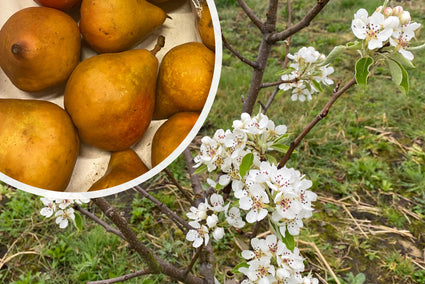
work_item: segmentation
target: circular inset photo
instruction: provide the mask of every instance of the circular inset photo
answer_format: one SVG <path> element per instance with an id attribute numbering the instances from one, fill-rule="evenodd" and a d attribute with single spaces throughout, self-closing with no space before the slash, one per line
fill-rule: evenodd
<path id="1" fill-rule="evenodd" d="M 179 0 L 119 1 L 79 0 L 75 1 L 19 0 L 17 1 L 0 1 L 0 180 L 15 188 L 52 199 L 83 199 L 100 197 L 118 193 L 140 184 L 157 174 L 178 157 L 194 138 L 202 126 L 212 106 L 218 86 L 221 69 L 222 54 L 221 33 L 217 12 L 213 0 Z"/>

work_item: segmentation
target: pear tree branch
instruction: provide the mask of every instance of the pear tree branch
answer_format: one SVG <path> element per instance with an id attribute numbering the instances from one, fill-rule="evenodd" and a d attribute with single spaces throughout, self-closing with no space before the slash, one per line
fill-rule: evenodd
<path id="1" fill-rule="evenodd" d="M 278 168 L 282 168 L 287 162 L 295 149 L 306 135 L 310 132 L 317 123 L 326 117 L 331 107 L 340 96 L 344 93 L 350 88 L 356 84 L 356 80 L 357 79 L 353 78 L 345 84 L 340 90 L 339 87 L 339 83 L 335 88 L 332 95 L 327 103 L 320 112 L 302 131 L 291 143 L 289 148 L 278 164 Z"/>

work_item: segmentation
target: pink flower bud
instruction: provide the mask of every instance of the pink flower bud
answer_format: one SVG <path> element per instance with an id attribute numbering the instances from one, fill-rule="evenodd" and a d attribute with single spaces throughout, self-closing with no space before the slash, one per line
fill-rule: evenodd
<path id="1" fill-rule="evenodd" d="M 401 6 L 397 6 L 393 8 L 393 15 L 396 16 L 400 16 L 403 12 L 404 11 L 402 7 Z"/>
<path id="2" fill-rule="evenodd" d="M 409 23 L 410 23 L 411 19 L 410 14 L 408 11 L 403 11 L 403 12 L 399 18 L 400 18 L 400 21 L 401 25 L 405 25 Z"/>
<path id="3" fill-rule="evenodd" d="M 393 9 L 390 7 L 386 7 L 383 12 L 384 16 L 387 17 L 391 16 L 393 12 Z"/>

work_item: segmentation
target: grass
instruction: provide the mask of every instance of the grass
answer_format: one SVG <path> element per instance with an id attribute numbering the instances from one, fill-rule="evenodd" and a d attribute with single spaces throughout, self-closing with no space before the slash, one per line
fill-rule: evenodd
<path id="1" fill-rule="evenodd" d="M 425 57 L 423 51 L 415 56 L 416 69 L 409 70 L 411 89 L 406 97 L 392 83 L 387 69 L 380 67 L 366 89 L 352 88 L 333 106 L 329 114 L 306 138 L 292 157 L 288 165 L 297 168 L 314 182 L 314 190 L 319 196 L 313 217 L 309 219 L 298 240 L 298 245 L 306 259 L 306 267 L 325 283 L 336 283 L 331 272 L 336 274 L 340 283 L 425 283 L 425 223 L 425 126 Z M 110 278 L 143 268 L 137 255 L 131 252 L 124 243 L 87 220 L 82 233 L 71 227 L 64 230 L 58 229 L 53 220 L 46 220 L 37 213 L 42 207 L 37 197 L 24 192 L 11 190 L 2 185 L 0 189 L 0 258 L 10 258 L 0 271 L 0 283 L 73 283 Z M 193 250 L 185 247 L 184 234 L 167 221 L 153 205 L 133 192 L 129 191 L 113 197 L 107 199 L 123 211 L 141 239 L 150 239 L 156 252 L 170 261 L 183 264 L 189 262 Z M 351 0 L 331 1 L 324 11 L 311 25 L 291 39 L 291 53 L 304 45 L 311 45 L 325 54 L 334 46 L 352 40 L 350 25 L 353 14 L 360 6 L 372 11 L 381 1 Z M 230 129 L 233 120 L 240 118 L 237 109 L 242 109 L 241 98 L 248 91 L 251 69 L 224 50 L 222 75 L 216 101 L 199 136 L 212 135 L 217 128 Z M 257 31 L 246 19 L 234 0 L 221 0 L 216 2 L 224 36 L 248 58 L 254 59 L 259 44 Z M 283 93 L 267 112 L 277 124 L 286 124 L 290 132 L 296 135 L 320 110 L 327 100 L 328 89 L 324 94 L 316 95 L 311 102 L 293 102 Z M 237 233 L 232 232 L 221 242 L 212 242 L 217 252 L 217 278 L 221 280 L 226 269 L 237 265 L 241 249 L 247 245 L 241 241 Z M 189 205 L 170 183 L 163 173 L 144 184 L 159 199 L 184 216 L 183 209 Z M 420 1 L 393 1 L 392 5 L 401 5 L 410 11 L 415 21 L 425 24 L 425 5 Z M 266 82 L 275 81 L 284 49 L 283 45 L 274 48 L 265 77 Z M 334 79 L 346 81 L 352 75 L 355 56 L 338 60 Z M 184 161 L 181 157 L 168 168 L 184 187 L 190 187 L 184 168 Z M 293 1 L 294 21 L 299 20 L 313 3 L 306 1 Z M 163 283 L 172 281 L 161 276 L 137 278 L 128 283 Z M 249 5 L 259 11 L 264 11 L 267 2 L 248 0 Z M 265 103 L 272 90 L 264 89 L 258 98 Z M 288 13 L 282 6 L 279 21 L 283 26 Z M 425 36 L 422 30 L 419 38 L 423 43 Z M 99 213 L 95 207 L 90 207 L 92 211 Z"/>

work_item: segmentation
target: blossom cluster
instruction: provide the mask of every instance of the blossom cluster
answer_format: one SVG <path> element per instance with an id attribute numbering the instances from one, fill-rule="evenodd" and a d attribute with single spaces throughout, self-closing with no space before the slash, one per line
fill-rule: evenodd
<path id="1" fill-rule="evenodd" d="M 198 247 L 209 242 L 211 233 L 215 240 L 220 240 L 224 235 L 224 229 L 227 225 L 240 229 L 244 227 L 246 223 L 254 223 L 268 218 L 274 233 L 263 240 L 254 238 L 251 242 L 254 251 L 242 251 L 242 256 L 249 261 L 248 266 L 239 270 L 248 277 L 243 283 L 309 283 L 318 283 L 310 277 L 301 277 L 300 273 L 304 270 L 303 260 L 297 248 L 291 250 L 286 247 L 282 239 L 298 235 L 303 224 L 303 219 L 312 217 L 312 202 L 316 200 L 317 196 L 314 192 L 307 190 L 312 186 L 312 182 L 304 177 L 300 172 L 292 168 L 278 167 L 269 152 L 285 148 L 279 146 L 287 135 L 287 127 L 283 125 L 277 125 L 265 115 L 260 113 L 252 117 L 248 113 L 243 113 L 240 120 L 233 121 L 233 129 L 224 130 L 218 129 L 212 138 L 207 136 L 202 139 L 199 155 L 195 157 L 196 167 L 203 167 L 211 173 L 217 173 L 215 180 L 210 178 L 206 181 L 218 191 L 196 207 L 191 207 L 190 212 L 185 215 L 191 220 L 189 224 L 194 228 L 186 234 L 186 239 L 193 242 L 193 247 Z M 225 186 L 231 192 L 226 195 L 226 205 L 223 197 L 220 193 Z"/>
<path id="2" fill-rule="evenodd" d="M 292 94 L 291 99 L 294 101 L 298 100 L 300 101 L 311 100 L 313 94 L 321 90 L 320 84 L 328 86 L 334 84 L 333 80 L 328 77 L 330 75 L 334 72 L 334 68 L 328 64 L 322 65 L 326 58 L 325 55 L 320 53 L 312 47 L 303 47 L 293 55 L 288 53 L 287 57 L 294 62 L 289 63 L 289 67 L 285 73 L 281 76 L 281 80 L 285 81 L 278 86 L 282 91 L 292 90 Z"/>
<path id="3" fill-rule="evenodd" d="M 54 215 L 56 218 L 56 222 L 59 226 L 59 228 L 63 229 L 67 227 L 69 223 L 69 220 L 74 221 L 75 219 L 75 211 L 72 207 L 73 204 L 78 204 L 80 205 L 84 203 L 88 203 L 91 199 L 51 199 L 46 197 L 42 197 L 41 200 L 44 206 L 40 211 L 41 215 L 47 218 L 49 218 Z"/>
<path id="4" fill-rule="evenodd" d="M 411 21 L 411 17 L 409 12 L 404 10 L 401 6 L 389 7 L 380 6 L 369 16 L 367 10 L 361 8 L 354 14 L 354 18 L 352 21 L 351 27 L 354 34 L 357 38 L 363 40 L 369 50 L 376 50 L 386 46 L 392 46 L 394 52 L 398 51 L 402 55 L 409 60 L 413 60 L 414 57 L 412 53 L 407 49 L 411 40 L 415 37 L 415 31 L 418 30 L 421 24 Z"/>
<path id="5" fill-rule="evenodd" d="M 238 270 L 249 278 L 241 282 L 242 284 L 261 283 L 282 283 L 305 284 L 318 284 L 318 280 L 309 275 L 303 277 L 301 274 L 305 268 L 302 257 L 299 253 L 299 249 L 295 247 L 294 251 L 289 250 L 282 241 L 278 240 L 275 235 L 269 235 L 264 239 L 253 238 L 251 241 L 251 246 L 254 250 L 246 250 L 242 251 L 242 257 L 248 260 L 246 267 L 242 267 Z"/>

